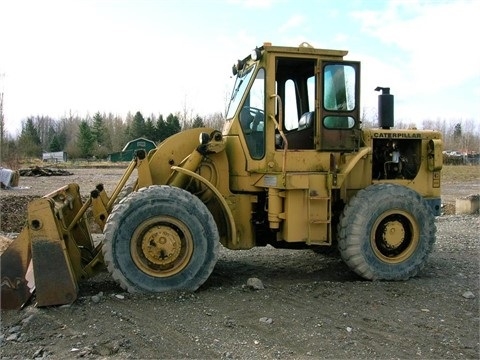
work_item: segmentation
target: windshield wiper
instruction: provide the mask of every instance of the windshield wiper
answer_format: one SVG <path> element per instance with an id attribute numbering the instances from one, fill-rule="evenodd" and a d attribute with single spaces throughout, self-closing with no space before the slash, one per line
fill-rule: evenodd
<path id="1" fill-rule="evenodd" d="M 242 79 L 232 93 L 231 99 L 229 100 L 233 101 L 239 91 L 242 84 L 244 80 Z"/>

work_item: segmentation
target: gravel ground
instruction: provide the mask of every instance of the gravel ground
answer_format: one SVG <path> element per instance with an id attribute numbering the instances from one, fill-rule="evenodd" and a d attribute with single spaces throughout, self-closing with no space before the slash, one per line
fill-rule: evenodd
<path id="1" fill-rule="evenodd" d="M 479 262 L 479 242 L 480 219 L 478 215 L 445 215 L 437 218 L 437 240 L 436 247 L 423 271 L 417 277 L 404 282 L 370 282 L 358 278 L 337 258 L 318 254 L 308 250 L 279 250 L 269 247 L 243 251 L 222 250 L 218 263 L 208 281 L 196 293 L 172 293 L 152 296 L 127 294 L 105 272 L 80 284 L 79 299 L 71 305 L 40 308 L 30 304 L 20 311 L 1 311 L 0 357 L 7 359 L 47 358 L 52 359 L 80 358 L 103 359 L 113 358 L 136 359 L 182 359 L 186 358 L 267 359 L 480 359 Z M 454 191 L 461 196 L 479 192 L 477 181 L 472 183 L 444 185 L 444 192 L 455 201 Z M 38 196 L 38 184 L 43 184 L 42 190 L 59 187 L 49 182 L 33 182 L 28 185 L 22 177 L 19 185 L 31 186 L 27 194 L 14 189 L 19 196 Z M 61 183 L 81 182 L 81 189 L 91 190 L 96 183 L 90 184 L 92 175 L 85 181 L 78 172 Z M 2 231 L 7 232 L 4 214 L 17 207 L 8 205 L 6 191 L 2 191 Z M 101 177 L 109 190 L 109 177 L 95 170 L 95 177 Z M 453 203 L 450 199 L 444 206 L 451 209 Z M 118 182 L 119 175 L 115 172 L 111 178 Z"/>

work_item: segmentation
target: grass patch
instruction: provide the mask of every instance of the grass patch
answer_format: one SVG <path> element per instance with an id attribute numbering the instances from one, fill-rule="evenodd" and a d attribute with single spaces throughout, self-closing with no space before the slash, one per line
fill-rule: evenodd
<path id="1" fill-rule="evenodd" d="M 471 181 L 480 180 L 480 165 L 444 165 L 441 171 L 443 181 L 453 182 L 458 181 Z"/>

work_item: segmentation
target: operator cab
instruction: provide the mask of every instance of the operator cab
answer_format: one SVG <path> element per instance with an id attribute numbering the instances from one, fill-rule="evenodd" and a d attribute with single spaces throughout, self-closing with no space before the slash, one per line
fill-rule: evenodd
<path id="1" fill-rule="evenodd" d="M 304 42 L 297 48 L 271 46 L 270 43 L 255 49 L 251 56 L 239 61 L 233 68 L 235 83 L 227 114 L 227 123 L 237 116 L 251 157 L 258 160 L 262 159 L 271 147 L 276 151 L 293 150 L 352 151 L 359 148 L 360 62 L 343 61 L 346 51 L 314 49 Z"/>

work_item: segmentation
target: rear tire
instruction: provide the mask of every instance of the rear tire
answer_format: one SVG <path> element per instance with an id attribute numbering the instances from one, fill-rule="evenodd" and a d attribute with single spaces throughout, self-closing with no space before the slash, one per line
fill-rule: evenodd
<path id="1" fill-rule="evenodd" d="M 356 273 L 366 279 L 373 280 L 404 280 L 414 276 L 423 268 L 429 255 L 433 249 L 436 229 L 435 224 L 435 219 L 426 202 L 419 194 L 409 188 L 392 184 L 376 184 L 359 191 L 350 201 L 344 210 L 339 223 L 339 251 L 346 264 Z"/>
<path id="2" fill-rule="evenodd" d="M 131 292 L 164 292 L 172 290 L 183 290 L 194 291 L 203 284 L 212 272 L 218 258 L 219 236 L 215 221 L 206 206 L 197 197 L 180 188 L 165 186 L 151 186 L 130 194 L 114 207 L 105 226 L 105 242 L 103 246 L 103 252 L 106 265 L 113 278 L 125 289 Z"/>

